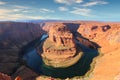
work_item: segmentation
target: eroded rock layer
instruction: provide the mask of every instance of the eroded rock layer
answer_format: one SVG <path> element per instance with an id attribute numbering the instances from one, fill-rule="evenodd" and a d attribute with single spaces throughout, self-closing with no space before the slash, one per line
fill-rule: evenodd
<path id="1" fill-rule="evenodd" d="M 73 35 L 69 30 L 66 25 L 65 25 L 61 23 L 59 23 L 52 25 L 52 26 L 49 31 L 49 39 L 48 37 L 44 43 L 43 48 L 43 52 L 42 56 L 45 60 L 46 57 L 47 61 L 44 60 L 45 64 L 50 65 L 50 63 L 54 63 L 57 64 L 65 62 L 68 63 L 65 61 L 69 60 L 69 61 L 76 57 L 76 54 L 78 57 L 78 53 L 76 53 L 76 48 L 75 41 Z M 60 67 L 60 64 L 59 66 L 57 65 L 51 65 L 55 67 Z M 79 60 L 80 59 L 76 59 L 76 60 L 75 62 Z M 71 63 L 70 65 L 72 65 Z"/>
<path id="2" fill-rule="evenodd" d="M 12 80 L 10 76 L 6 75 L 7 74 L 0 73 L 0 80 Z"/>

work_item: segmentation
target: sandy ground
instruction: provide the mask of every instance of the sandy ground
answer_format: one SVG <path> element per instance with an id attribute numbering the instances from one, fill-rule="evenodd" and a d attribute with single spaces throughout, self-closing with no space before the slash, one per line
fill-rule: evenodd
<path id="1" fill-rule="evenodd" d="M 120 75 L 118 75 L 120 72 L 120 48 L 118 47 L 116 49 L 116 46 L 115 47 L 113 46 L 115 48 L 109 49 L 110 51 L 107 50 L 106 54 L 105 52 L 104 55 L 100 58 L 98 59 L 95 67 L 93 73 L 92 78 L 89 80 L 120 80 L 120 78 L 118 78 Z M 118 44 L 117 47 L 118 46 L 119 46 Z"/>

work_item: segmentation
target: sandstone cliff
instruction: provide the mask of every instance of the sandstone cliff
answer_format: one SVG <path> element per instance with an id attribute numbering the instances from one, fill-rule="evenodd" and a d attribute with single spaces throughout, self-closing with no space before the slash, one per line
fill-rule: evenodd
<path id="1" fill-rule="evenodd" d="M 81 24 L 81 25 L 78 30 L 79 33 L 81 33 L 81 35 L 89 39 L 90 40 L 95 42 L 101 46 L 100 50 L 103 56 L 98 60 L 97 59 L 96 65 L 93 71 L 93 74 L 90 80 L 97 80 L 95 79 L 100 80 L 118 80 L 120 79 L 116 79 L 117 74 L 119 74 L 120 72 L 120 67 L 119 69 L 120 64 L 119 60 L 120 54 L 119 55 L 120 48 L 119 50 L 120 44 L 120 24 L 118 23 L 102 23 L 104 22 L 99 23 L 95 23 L 89 22 L 90 23 L 85 23 Z M 107 75 L 109 76 L 106 76 Z"/>
<path id="2" fill-rule="evenodd" d="M 43 52 L 42 57 L 45 59 L 50 60 L 49 62 L 56 64 L 56 66 L 54 64 L 54 68 L 55 67 L 60 67 L 60 65 L 58 66 L 57 64 L 66 62 L 66 61 L 71 59 L 72 61 L 72 57 L 73 58 L 77 55 L 79 54 L 75 52 L 77 51 L 76 49 L 76 45 L 75 40 L 72 33 L 70 31 L 67 26 L 62 23 L 57 23 L 53 25 L 51 25 L 49 32 L 49 38 L 47 39 L 46 40 L 43 45 Z M 49 64 L 45 61 L 46 64 L 50 66 L 50 64 Z"/>
<path id="3" fill-rule="evenodd" d="M 120 24 L 112 23 L 106 24 L 108 23 L 83 23 L 85 24 L 81 24 L 81 25 L 77 31 L 83 36 L 89 39 L 90 40 L 95 42 L 101 46 L 101 49 L 103 53 L 106 53 L 116 47 L 119 47 L 116 45 L 119 45 L 120 41 Z M 110 48 L 112 49 L 109 49 Z"/>

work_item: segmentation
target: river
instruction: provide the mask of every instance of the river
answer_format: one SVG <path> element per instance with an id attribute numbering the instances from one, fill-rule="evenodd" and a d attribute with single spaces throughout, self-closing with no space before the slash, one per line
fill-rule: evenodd
<path id="1" fill-rule="evenodd" d="M 79 45 L 82 50 L 83 50 L 84 54 L 80 60 L 75 64 L 69 67 L 65 68 L 55 68 L 48 66 L 43 63 L 42 59 L 38 53 L 37 52 L 36 47 L 38 46 L 33 46 L 33 45 L 28 47 L 25 52 L 22 59 L 25 61 L 27 66 L 28 66 L 36 72 L 40 74 L 41 74 L 54 77 L 59 78 L 57 77 L 62 78 L 64 78 L 77 76 L 81 76 L 85 75 L 86 72 L 90 69 L 90 65 L 94 57 L 96 57 L 98 55 L 98 51 L 96 50 L 91 49 L 86 47 L 86 46 L 83 45 L 78 42 L 76 42 L 78 46 Z M 36 45 L 38 45 L 45 40 L 48 36 L 49 35 L 45 34 L 40 38 L 39 39 L 37 43 L 36 41 L 34 45 L 38 44 Z"/>

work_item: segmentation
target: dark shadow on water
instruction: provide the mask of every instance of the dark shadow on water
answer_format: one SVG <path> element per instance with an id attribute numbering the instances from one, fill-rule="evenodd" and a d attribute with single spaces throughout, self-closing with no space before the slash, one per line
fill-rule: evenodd
<path id="1" fill-rule="evenodd" d="M 25 65 L 32 69 L 36 72 L 41 74 L 42 73 L 39 67 L 42 65 L 42 60 L 40 56 L 37 52 L 36 48 L 39 44 L 40 46 L 40 43 L 44 41 L 48 36 L 47 34 L 43 34 L 43 35 L 36 39 L 31 42 L 22 48 L 22 52 L 21 50 L 20 55 L 21 59 L 20 57 L 20 63 L 25 64 L 27 64 Z"/>
<path id="2" fill-rule="evenodd" d="M 78 28 L 80 27 L 80 23 L 63 23 L 67 26 L 68 26 L 69 29 L 72 33 L 77 32 Z"/>
<path id="3" fill-rule="evenodd" d="M 24 52 L 24 54 L 22 58 L 22 60 L 24 60 L 25 61 L 27 66 L 28 66 L 36 72 L 40 74 L 46 75 L 47 76 L 51 76 L 57 78 L 64 78 L 71 77 L 69 78 L 76 76 L 84 76 L 90 69 L 90 65 L 92 62 L 93 58 L 99 55 L 99 53 L 97 49 L 92 49 L 88 47 L 85 46 L 78 41 L 76 39 L 77 46 L 78 46 L 82 49 L 84 54 L 80 60 L 75 64 L 69 67 L 65 68 L 55 68 L 45 65 L 42 60 L 40 56 L 37 52 L 37 51 L 36 47 L 38 46 L 33 46 L 36 45 L 36 43 L 40 43 L 39 44 L 47 38 L 48 37 L 44 37 L 42 41 L 42 38 L 41 40 L 42 36 L 35 44 L 26 48 Z M 44 34 L 43 36 L 45 36 Z"/>
<path id="4" fill-rule="evenodd" d="M 89 71 L 91 66 L 90 65 L 92 62 L 94 57 L 98 56 L 99 54 L 98 50 L 96 49 L 91 49 L 78 42 L 77 45 L 78 46 L 82 49 L 84 54 L 80 60 L 75 64 L 67 68 L 55 68 L 48 66 L 47 66 L 44 64 L 42 64 L 42 70 L 43 74 L 48 75 L 46 76 L 51 76 L 57 78 L 65 78 L 69 77 L 70 78 L 76 76 L 83 76 Z"/>

